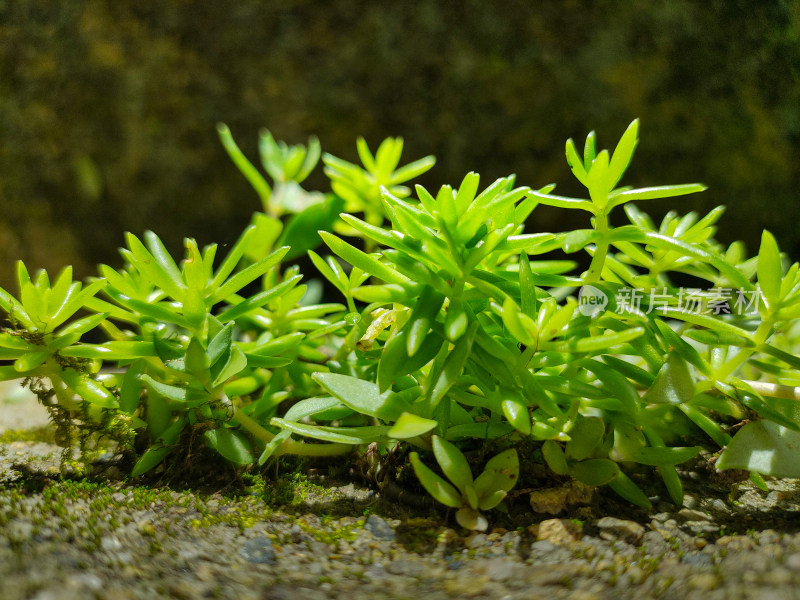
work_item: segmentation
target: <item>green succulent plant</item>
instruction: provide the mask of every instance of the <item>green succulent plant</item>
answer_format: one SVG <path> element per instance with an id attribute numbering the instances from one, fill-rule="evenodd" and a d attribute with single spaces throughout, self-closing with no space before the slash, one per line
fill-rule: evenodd
<path id="1" fill-rule="evenodd" d="M 770 232 L 764 232 L 757 255 L 749 258 L 740 242 L 723 248 L 714 238 L 722 207 L 705 214 L 669 212 L 657 226 L 636 203 L 704 191 L 700 184 L 632 188 L 620 185 L 638 142 L 638 121 L 631 123 L 612 152 L 597 149 L 594 133 L 587 136 L 582 157 L 571 140 L 566 145 L 567 162 L 589 198 L 555 196 L 553 184 L 537 189 L 517 185 L 513 175 L 482 186 L 479 174 L 468 173 L 457 187 L 443 186 L 436 191 L 402 185 L 434 165 L 430 156 L 398 168 L 403 144 L 400 138 L 385 139 L 373 156 L 363 138 L 356 144 L 363 168 L 321 152 L 318 140 L 291 147 L 262 131 L 258 149 L 271 185 L 237 147 L 225 125 L 218 128 L 225 149 L 259 195 L 263 206 L 224 257 L 188 238 L 182 262 L 175 261 L 156 234 L 127 235 L 120 268 L 100 264 L 99 276 L 82 285 L 67 268 L 52 283 L 44 270 L 33 277 L 18 263 L 19 300 L 0 288 L 0 309 L 8 316 L 0 337 L 0 379 L 25 378 L 59 417 L 86 438 L 107 435 L 138 458 L 130 474 L 139 477 L 168 458 L 186 458 L 199 443 L 240 468 L 255 468 L 282 455 L 326 456 L 369 452 L 371 464 L 404 455 L 421 486 L 467 529 L 487 529 L 486 511 L 508 503 L 508 494 L 524 474 L 520 462 L 541 460 L 556 477 L 571 477 L 589 486 L 607 486 L 635 505 L 650 507 L 649 495 L 630 476 L 634 470 L 655 469 L 672 501 L 681 506 L 683 491 L 677 468 L 703 451 L 720 452 L 717 468 L 749 470 L 754 483 L 764 486 L 762 476 L 800 477 L 800 358 L 800 265 L 786 261 Z M 565 232 L 529 232 L 538 204 L 590 212 L 589 228 Z M 332 192 L 306 192 L 301 186 L 322 157 Z M 286 262 L 307 252 L 317 272 L 303 284 L 299 267 Z M 319 291 L 324 278 L 341 294 L 343 302 L 323 301 Z M 109 341 L 85 344 L 81 336 L 97 328 Z M 584 273 L 569 256 L 580 251 L 591 259 Z"/>

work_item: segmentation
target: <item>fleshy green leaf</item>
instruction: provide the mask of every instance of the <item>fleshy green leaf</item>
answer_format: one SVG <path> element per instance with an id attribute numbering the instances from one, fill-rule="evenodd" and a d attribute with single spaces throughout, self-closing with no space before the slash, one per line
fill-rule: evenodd
<path id="1" fill-rule="evenodd" d="M 98 325 L 109 316 L 108 313 L 101 313 L 88 316 L 75 321 L 62 328 L 56 333 L 56 337 L 75 334 L 81 335 L 92 329 Z"/>
<path id="2" fill-rule="evenodd" d="M 559 352 L 592 353 L 608 349 L 633 340 L 641 336 L 644 332 L 643 327 L 634 327 L 629 329 L 618 332 L 612 332 L 596 336 L 592 336 L 562 341 L 558 341 L 548 342 L 540 344 L 540 348 L 544 350 L 553 350 Z"/>
<path id="3" fill-rule="evenodd" d="M 588 187 L 588 175 L 584 167 L 583 162 L 576 149 L 573 140 L 569 139 L 566 143 L 566 154 L 567 162 L 573 174 L 583 185 Z"/>
<path id="4" fill-rule="evenodd" d="M 86 373 L 81 373 L 70 368 L 67 368 L 60 371 L 58 375 L 71 389 L 88 403 L 104 408 L 115 408 L 118 404 L 116 397 L 101 384 Z"/>
<path id="5" fill-rule="evenodd" d="M 212 386 L 217 387 L 223 384 L 230 378 L 237 374 L 247 367 L 248 359 L 238 345 L 232 345 L 229 357 L 223 368 L 219 372 L 213 382 Z"/>
<path id="6" fill-rule="evenodd" d="M 609 487 L 613 489 L 621 497 L 634 504 L 648 510 L 652 509 L 652 505 L 647 496 L 624 472 L 620 471 L 616 478 L 608 483 Z"/>
<path id="7" fill-rule="evenodd" d="M 479 184 L 480 178 L 478 174 L 473 172 L 470 172 L 465 176 L 460 185 L 454 201 L 456 209 L 459 213 L 464 213 L 469 207 L 475 197 Z"/>
<path id="8" fill-rule="evenodd" d="M 762 233 L 761 243 L 758 256 L 757 268 L 758 280 L 765 301 L 771 309 L 779 299 L 782 280 L 782 270 L 780 254 L 777 244 L 773 235 L 768 231 L 764 230 Z"/>
<path id="9" fill-rule="evenodd" d="M 390 421 L 396 421 L 403 412 L 412 412 L 409 405 L 390 390 L 380 393 L 376 384 L 351 376 L 333 373 L 315 373 L 312 377 L 328 392 L 350 408 L 360 413 Z"/>
<path id="10" fill-rule="evenodd" d="M 570 440 L 566 445 L 566 457 L 572 460 L 581 461 L 589 457 L 589 456 L 594 449 L 601 441 L 605 431 L 605 427 L 602 419 L 598 417 L 580 417 L 569 432 Z"/>
<path id="11" fill-rule="evenodd" d="M 341 198 L 331 195 L 323 200 L 306 208 L 292 217 L 286 224 L 278 244 L 292 247 L 284 259 L 291 260 L 318 246 L 321 242 L 318 231 L 331 231 L 339 218 L 339 214 L 344 210 L 344 202 Z"/>
<path id="12" fill-rule="evenodd" d="M 531 432 L 531 419 L 528 411 L 528 407 L 520 400 L 512 398 L 508 398 L 501 401 L 501 408 L 503 413 L 506 418 L 514 427 L 518 431 L 522 434 L 528 436 Z"/>
<path id="13" fill-rule="evenodd" d="M 144 234 L 150 250 L 134 235 L 130 233 L 126 233 L 126 241 L 133 260 L 133 265 L 144 277 L 176 300 L 181 300 L 186 289 L 179 269 L 158 238 L 153 232 L 149 231 Z M 151 250 L 156 252 L 157 256 L 151 253 Z"/>
<path id="14" fill-rule="evenodd" d="M 327 232 L 322 231 L 318 233 L 333 252 L 354 266 L 386 282 L 391 283 L 402 284 L 408 281 L 406 277 L 377 260 L 374 256 L 369 255 L 345 242 L 334 235 Z"/>
<path id="15" fill-rule="evenodd" d="M 277 298 L 281 297 L 296 286 L 298 282 L 302 279 L 302 275 L 296 275 L 269 289 L 258 293 L 242 301 L 235 304 L 230 308 L 221 313 L 216 317 L 223 323 L 237 319 Z M 235 300 L 239 298 L 229 297 L 229 300 Z"/>
<path id="16" fill-rule="evenodd" d="M 536 345 L 538 338 L 538 333 L 536 322 L 524 311 L 521 310 L 509 295 L 504 301 L 501 312 L 503 323 L 510 334 L 519 342 L 527 346 L 532 346 Z"/>
<path id="17" fill-rule="evenodd" d="M 679 196 L 705 191 L 706 186 L 696 183 L 691 184 L 685 184 L 665 186 L 660 186 L 621 191 L 609 195 L 609 199 L 607 207 L 609 209 L 624 203 L 639 200 L 659 199 Z"/>
<path id="18" fill-rule="evenodd" d="M 584 166 L 587 171 L 587 173 L 596 157 L 596 133 L 592 130 L 586 137 L 584 148 Z"/>
<path id="19" fill-rule="evenodd" d="M 728 444 L 716 464 L 717 469 L 742 469 L 781 478 L 800 478 L 800 433 L 766 420 L 761 420 L 745 424 Z"/>
<path id="20" fill-rule="evenodd" d="M 453 299 L 447 309 L 444 323 L 445 335 L 450 341 L 455 342 L 466 332 L 469 319 L 462 303 Z"/>
<path id="21" fill-rule="evenodd" d="M 555 473 L 559 475 L 567 475 L 569 468 L 564 452 L 558 444 L 552 440 L 546 440 L 542 447 L 542 454 L 549 468 Z"/>
<path id="22" fill-rule="evenodd" d="M 457 523 L 466 529 L 476 531 L 485 531 L 488 526 L 488 520 L 478 511 L 470 506 L 464 506 L 457 511 L 455 516 Z"/>
<path id="23" fill-rule="evenodd" d="M 519 478 L 519 459 L 516 451 L 512 448 L 500 453 L 488 461 L 483 471 L 474 482 L 474 488 L 478 497 L 478 507 L 482 510 L 488 510 L 495 507 L 516 484 Z"/>
<path id="24" fill-rule="evenodd" d="M 182 387 L 165 384 L 154 379 L 149 375 L 145 374 L 141 376 L 142 382 L 149 388 L 168 399 L 178 402 L 186 402 L 186 389 Z"/>
<path id="25" fill-rule="evenodd" d="M 225 281 L 212 295 L 210 301 L 212 303 L 216 303 L 224 300 L 258 278 L 266 273 L 281 261 L 288 251 L 290 247 L 282 247 L 255 263 L 240 271 Z"/>
<path id="26" fill-rule="evenodd" d="M 454 508 L 460 508 L 463 504 L 460 494 L 456 488 L 435 473 L 422 462 L 415 451 L 410 454 L 410 460 L 415 473 L 423 486 L 434 499 L 447 506 Z"/>
<path id="27" fill-rule="evenodd" d="M 204 435 L 209 445 L 216 450 L 221 455 L 228 460 L 236 464 L 251 464 L 254 459 L 252 453 L 252 447 L 250 442 L 246 435 L 241 432 L 232 429 L 224 428 L 220 428 L 206 431 Z"/>
<path id="28" fill-rule="evenodd" d="M 343 295 L 347 295 L 348 287 L 348 279 L 335 259 L 331 257 L 327 263 L 315 252 L 309 250 L 308 254 L 315 266 L 324 277 L 340 291 Z"/>
<path id="29" fill-rule="evenodd" d="M 38 367 L 48 359 L 52 354 L 48 351 L 31 351 L 33 352 L 28 352 L 19 357 L 14 363 L 14 367 L 18 373 L 23 374 Z"/>
<path id="30" fill-rule="evenodd" d="M 390 426 L 338 427 L 317 426 L 289 421 L 275 417 L 269 422 L 274 426 L 289 430 L 300 435 L 329 442 L 353 445 L 367 444 L 374 442 L 385 442 L 389 440 L 388 432 Z"/>
<path id="31" fill-rule="evenodd" d="M 573 209 L 579 209 L 594 213 L 597 209 L 590 201 L 586 200 L 541 193 L 537 191 L 533 191 L 529 193 L 538 199 L 541 204 L 562 208 Z"/>
<path id="32" fill-rule="evenodd" d="M 434 383 L 430 387 L 426 399 L 428 409 L 432 412 L 461 374 L 471 350 L 475 333 L 478 327 L 478 321 L 473 321 L 467 333 L 458 340 L 445 360 L 441 369 L 437 372 L 431 370 L 431 378 L 435 376 Z"/>
<path id="33" fill-rule="evenodd" d="M 235 164 L 258 194 L 265 207 L 271 195 L 271 189 L 268 183 L 255 167 L 245 156 L 235 142 L 227 125 L 221 123 L 217 125 L 217 129 L 219 136 L 224 148 Z"/>
<path id="34" fill-rule="evenodd" d="M 119 396 L 120 411 L 131 414 L 138 408 L 140 400 L 143 384 L 141 377 L 145 368 L 145 362 L 142 358 L 129 365 L 124 375 L 120 389 Z"/>
<path id="35" fill-rule="evenodd" d="M 608 178 L 609 156 L 607 150 L 602 150 L 594 159 L 588 172 L 589 190 L 592 201 L 600 210 L 605 210 L 608 199 L 608 193 L 610 189 Z"/>
<path id="36" fill-rule="evenodd" d="M 106 360 L 121 360 L 134 359 L 146 356 L 158 356 L 155 346 L 152 342 L 140 341 L 113 341 L 97 345 L 85 344 L 65 348 L 59 352 L 62 356 L 78 358 L 86 358 Z"/>
<path id="37" fill-rule="evenodd" d="M 448 478 L 462 493 L 466 490 L 467 486 L 472 484 L 473 480 L 471 471 L 465 457 L 457 447 L 438 436 L 434 435 L 432 438 L 432 442 L 434 454 L 443 472 Z"/>
<path id="38" fill-rule="evenodd" d="M 708 377 L 711 373 L 711 368 L 707 361 L 700 356 L 699 352 L 679 335 L 666 323 L 660 319 L 655 319 L 655 323 L 668 348 L 682 356 L 682 358 L 692 364 Z M 649 387 L 652 383 L 650 384 L 645 384 Z"/>
<path id="39" fill-rule="evenodd" d="M 408 335 L 408 331 L 404 328 L 391 337 L 385 344 L 382 351 L 380 361 L 378 365 L 377 380 L 380 392 L 382 393 L 391 387 L 396 377 L 407 374 L 399 372 L 399 367 L 408 359 L 406 339 Z"/>
<path id="40" fill-rule="evenodd" d="M 614 151 L 609 165 L 608 178 L 609 188 L 613 188 L 619 181 L 630 163 L 635 148 L 638 142 L 638 130 L 639 120 L 635 119 L 628 127 L 619 141 Z"/>
<path id="41" fill-rule="evenodd" d="M 427 171 L 434 166 L 436 160 L 434 156 L 427 156 L 414 161 L 395 170 L 389 180 L 389 185 L 394 185 L 405 182 L 409 180 L 417 177 Z"/>
<path id="42" fill-rule="evenodd" d="M 400 415 L 395 423 L 388 432 L 390 438 L 404 439 L 416 437 L 424 434 L 432 430 L 438 425 L 437 421 L 423 418 L 407 412 L 405 412 Z"/>
<path id="43" fill-rule="evenodd" d="M 619 468 L 614 461 L 607 459 L 588 459 L 570 466 L 569 474 L 579 481 L 587 485 L 598 486 L 607 484 L 617 477 L 620 472 Z"/>
<path id="44" fill-rule="evenodd" d="M 152 446 L 146 450 L 144 454 L 139 459 L 134 466 L 131 473 L 131 477 L 137 477 L 149 471 L 161 463 L 164 459 L 172 450 L 172 448 L 167 446 Z"/>
<path id="45" fill-rule="evenodd" d="M 49 327 L 53 328 L 58 326 L 68 319 L 81 308 L 100 290 L 106 286 L 106 279 L 96 279 L 82 288 L 79 283 L 72 284 L 62 303 L 54 313 L 52 313 L 49 319 Z"/>
<path id="46" fill-rule="evenodd" d="M 519 275 L 520 295 L 522 312 L 533 319 L 538 312 L 539 303 L 536 294 L 535 283 L 528 254 L 525 252 L 520 253 L 519 270 Z"/>
<path id="47" fill-rule="evenodd" d="M 290 439 L 292 432 L 287 429 L 283 429 L 275 435 L 271 441 L 266 444 L 265 448 L 259 458 L 258 461 L 259 466 L 263 465 L 270 457 L 274 455 L 277 450 L 282 446 L 284 442 Z"/>
<path id="48" fill-rule="evenodd" d="M 208 361 L 207 366 L 214 366 L 226 353 L 230 351 L 232 340 L 233 323 L 229 323 L 213 337 L 208 344 L 206 351 Z"/>
<path id="49" fill-rule="evenodd" d="M 671 353 L 659 371 L 652 385 L 643 398 L 646 402 L 676 404 L 684 404 L 689 402 L 695 394 L 695 381 L 687 363 L 678 353 Z"/>
<path id="50" fill-rule="evenodd" d="M 657 447 L 647 447 L 641 448 L 633 453 L 632 460 L 641 464 L 657 466 L 664 465 L 673 465 L 680 464 L 689 460 L 699 453 L 701 447 L 674 447 L 661 446 Z"/>

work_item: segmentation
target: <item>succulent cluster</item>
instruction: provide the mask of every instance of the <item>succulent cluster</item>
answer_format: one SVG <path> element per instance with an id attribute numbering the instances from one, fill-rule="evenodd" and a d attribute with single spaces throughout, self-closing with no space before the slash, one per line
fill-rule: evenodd
<path id="1" fill-rule="evenodd" d="M 588 135 L 581 157 L 571 139 L 565 150 L 572 173 L 588 189 L 588 199 L 557 196 L 552 185 L 537 190 L 517 185 L 513 175 L 481 187 L 479 174 L 469 173 L 456 188 L 446 185 L 435 191 L 401 185 L 433 167 L 432 156 L 399 167 L 403 140 L 387 138 L 373 155 L 363 138 L 357 144 L 360 166 L 323 153 L 317 140 L 290 147 L 262 131 L 258 148 L 271 184 L 237 147 L 226 127 L 218 127 L 223 146 L 261 198 L 263 208 L 224 256 L 187 238 L 183 260 L 175 260 L 155 233 L 127 234 L 121 269 L 100 265 L 98 276 L 85 283 L 73 281 L 68 267 L 52 283 L 44 270 L 33 277 L 18 263 L 19 299 L 0 288 L 0 307 L 8 316 L 0 338 L 0 379 L 26 379 L 65 431 L 77 431 L 86 452 L 91 438 L 109 437 L 137 458 L 130 475 L 138 476 L 200 444 L 236 465 L 257 466 L 282 455 L 330 456 L 360 451 L 378 462 L 399 448 L 424 489 L 437 501 L 456 510 L 456 520 L 467 529 L 486 529 L 485 511 L 499 506 L 520 477 L 520 462 L 541 461 L 554 473 L 593 486 L 606 485 L 635 505 L 649 506 L 648 497 L 628 475 L 637 464 L 656 467 L 672 500 L 681 505 L 682 489 L 676 466 L 695 457 L 703 446 L 723 451 L 716 464 L 719 469 L 745 469 L 762 486 L 761 476 L 800 477 L 797 444 L 800 439 L 800 360 L 794 354 L 800 310 L 800 265 L 785 265 L 773 236 L 765 231 L 757 257 L 748 258 L 741 243 L 723 247 L 713 238 L 722 207 L 706 215 L 670 213 L 656 225 L 635 202 L 701 192 L 700 184 L 640 188 L 618 187 L 638 142 L 638 121 L 632 122 L 612 153 L 596 150 L 594 134 Z M 539 204 L 590 212 L 589 228 L 557 233 L 527 232 Z M 309 192 L 301 186 L 321 157 L 332 186 L 329 193 Z M 317 271 L 306 281 L 291 259 L 307 253 Z M 323 278 L 341 295 L 341 302 L 322 302 Z M 587 252 L 592 260 L 584 273 L 566 255 Z M 85 344 L 82 335 L 100 328 L 109 341 Z M 628 223 L 612 227 L 609 213 L 621 205 Z"/>

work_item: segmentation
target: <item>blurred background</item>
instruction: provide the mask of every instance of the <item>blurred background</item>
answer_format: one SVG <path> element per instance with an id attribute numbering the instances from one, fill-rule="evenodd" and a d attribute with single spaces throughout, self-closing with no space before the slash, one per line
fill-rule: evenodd
<path id="1" fill-rule="evenodd" d="M 98 261 L 117 266 L 124 232 L 152 229 L 178 254 L 184 236 L 195 237 L 201 243 L 234 241 L 261 203 L 225 153 L 216 134 L 216 123 L 227 122 L 242 150 L 256 162 L 258 129 L 267 126 L 278 139 L 299 144 L 315 133 L 328 153 L 356 162 L 355 139 L 362 134 L 374 150 L 385 136 L 402 136 L 406 142 L 402 163 L 433 153 L 439 161 L 419 182 L 434 190 L 444 183 L 457 184 L 468 170 L 480 172 L 485 183 L 514 172 L 520 184 L 538 187 L 554 181 L 560 194 L 581 194 L 563 158 L 564 140 L 573 136 L 580 148 L 588 131 L 596 130 L 600 147 L 612 148 L 630 121 L 641 118 L 640 144 L 624 185 L 657 185 L 701 181 L 710 187 L 703 194 L 641 206 L 659 219 L 671 207 L 682 213 L 727 205 L 717 238 L 727 243 L 742 238 L 754 254 L 763 228 L 771 229 L 793 260 L 800 258 L 800 3 L 796 1 L 707 0 L 554 1 L 424 0 L 386 3 L 351 0 L 195 0 L 0 0 L 0 285 L 16 290 L 12 277 L 15 260 L 54 270 L 73 263 L 79 276 L 91 275 Z M 588 216 L 540 206 L 531 216 L 531 231 L 555 231 L 588 224 Z M 306 183 L 306 189 L 330 189 L 320 166 Z M 612 225 L 626 220 L 621 210 L 612 215 Z"/>

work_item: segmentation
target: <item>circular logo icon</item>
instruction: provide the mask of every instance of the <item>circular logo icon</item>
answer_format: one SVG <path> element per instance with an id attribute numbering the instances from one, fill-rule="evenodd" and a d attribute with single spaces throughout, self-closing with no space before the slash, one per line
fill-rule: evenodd
<path id="1" fill-rule="evenodd" d="M 603 291 L 592 285 L 585 285 L 580 288 L 578 299 L 578 308 L 581 313 L 586 316 L 593 317 L 604 311 L 608 303 L 608 297 Z"/>

